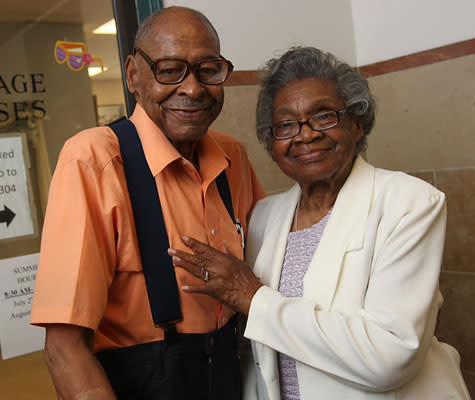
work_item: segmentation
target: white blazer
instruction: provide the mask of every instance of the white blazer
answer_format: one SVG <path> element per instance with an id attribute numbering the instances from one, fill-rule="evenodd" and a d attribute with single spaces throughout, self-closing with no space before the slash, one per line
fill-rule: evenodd
<path id="1" fill-rule="evenodd" d="M 358 157 L 351 173 L 339 194 L 320 242 L 304 278 L 303 298 L 286 298 L 277 291 L 288 237 L 300 193 L 298 184 L 285 193 L 263 199 L 256 206 L 249 225 L 246 258 L 263 285 L 253 298 L 244 335 L 252 341 L 253 360 L 248 367 L 244 386 L 245 399 L 280 399 L 277 352 L 282 352 L 296 359 L 296 364 L 301 400 L 377 399 L 410 400 L 470 399 L 459 369 L 460 356 L 453 347 L 437 341 L 434 334 L 438 311 L 442 301 L 438 286 L 446 223 L 445 195 L 426 182 L 399 172 L 376 169 Z"/>

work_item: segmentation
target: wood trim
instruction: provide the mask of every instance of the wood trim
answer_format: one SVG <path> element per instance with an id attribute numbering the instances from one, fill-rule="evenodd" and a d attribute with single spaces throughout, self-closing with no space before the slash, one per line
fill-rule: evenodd
<path id="1" fill-rule="evenodd" d="M 366 77 L 371 77 L 421 66 L 431 64 L 456 58 L 468 55 L 475 54 L 475 39 L 472 39 L 464 41 L 404 56 L 381 62 L 358 67 L 358 70 Z M 260 77 L 261 71 L 257 70 L 248 70 L 244 71 L 233 71 L 223 86 L 235 86 L 260 85 Z"/>
<path id="2" fill-rule="evenodd" d="M 256 85 L 260 85 L 260 75 L 261 71 L 257 70 L 244 70 L 242 71 L 233 71 L 226 81 L 224 82 L 224 86 L 235 86 Z"/>
<path id="3" fill-rule="evenodd" d="M 460 42 L 404 56 L 381 62 L 359 67 L 358 69 L 364 76 L 369 77 L 385 74 L 392 72 L 400 71 L 412 68 L 431 64 L 456 58 L 468 55 L 475 54 L 475 39 L 472 39 Z"/>

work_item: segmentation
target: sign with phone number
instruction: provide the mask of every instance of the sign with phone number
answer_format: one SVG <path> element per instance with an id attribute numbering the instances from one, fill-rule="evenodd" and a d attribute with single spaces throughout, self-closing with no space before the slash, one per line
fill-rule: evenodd
<path id="1" fill-rule="evenodd" d="M 22 138 L 22 134 L 14 133 L 0 136 L 0 239 L 5 239 L 34 234 L 34 228 L 31 209 L 27 176 L 27 170 L 24 157 L 24 145 L 26 146 Z"/>

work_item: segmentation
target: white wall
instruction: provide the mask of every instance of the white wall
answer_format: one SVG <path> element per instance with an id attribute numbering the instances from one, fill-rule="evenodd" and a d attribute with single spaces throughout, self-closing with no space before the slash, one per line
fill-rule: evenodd
<path id="1" fill-rule="evenodd" d="M 313 46 L 332 52 L 352 65 L 356 64 L 356 58 L 351 8 L 351 0 L 326 1 L 310 0 L 164 0 L 164 6 L 180 5 L 196 9 L 204 13 L 214 25 L 220 36 L 222 47 L 222 54 L 233 62 L 236 70 L 252 70 L 259 69 L 269 58 L 282 54 L 285 50 L 294 45 L 302 45 Z"/>
<path id="2" fill-rule="evenodd" d="M 164 6 L 179 5 L 190 7 L 203 12 L 215 26 L 221 38 L 223 55 L 232 60 L 237 70 L 252 70 L 259 69 L 267 59 L 280 54 L 291 45 L 310 45 L 330 51 L 351 64 L 361 66 L 473 38 L 475 37 L 475 0 L 311 0 L 164 0 Z"/>
<path id="3" fill-rule="evenodd" d="M 352 0 L 353 20 L 355 34 L 357 65 L 365 65 L 469 39 L 475 38 L 475 0 Z"/>

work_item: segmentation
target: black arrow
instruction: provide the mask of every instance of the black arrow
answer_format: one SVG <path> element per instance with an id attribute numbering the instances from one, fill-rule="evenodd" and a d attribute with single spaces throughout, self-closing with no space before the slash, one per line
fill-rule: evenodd
<path id="1" fill-rule="evenodd" d="M 13 211 L 11 211 L 5 204 L 4 206 L 4 210 L 2 211 L 0 211 L 0 223 L 5 222 L 6 222 L 7 228 L 16 215 Z"/>

